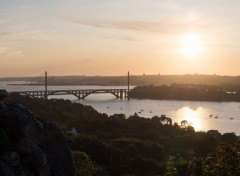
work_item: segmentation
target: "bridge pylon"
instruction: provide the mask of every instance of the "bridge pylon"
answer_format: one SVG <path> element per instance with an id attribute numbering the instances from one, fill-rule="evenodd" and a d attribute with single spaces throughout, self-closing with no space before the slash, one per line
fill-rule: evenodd
<path id="1" fill-rule="evenodd" d="M 44 98 L 47 99 L 48 99 L 48 86 L 47 75 L 47 71 L 45 71 L 45 94 Z"/>

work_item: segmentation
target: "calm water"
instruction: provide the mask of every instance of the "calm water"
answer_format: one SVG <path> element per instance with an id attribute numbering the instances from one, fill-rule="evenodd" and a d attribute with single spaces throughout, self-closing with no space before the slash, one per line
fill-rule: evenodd
<path id="1" fill-rule="evenodd" d="M 175 122 L 179 123 L 183 120 L 187 120 L 197 131 L 201 130 L 206 131 L 212 129 L 218 130 L 223 133 L 228 132 L 234 132 L 240 136 L 240 103 L 236 102 L 208 102 L 190 101 L 148 100 L 143 100 L 131 99 L 130 101 L 124 100 L 120 100 L 116 99 L 113 95 L 109 94 L 97 94 L 88 96 L 85 100 L 77 100 L 73 95 L 65 96 L 51 96 L 51 98 L 60 98 L 69 99 L 73 101 L 92 106 L 98 111 L 110 115 L 118 113 L 122 113 L 128 115 L 126 116 L 132 115 L 136 112 L 139 113 L 139 116 L 149 118 L 155 115 L 159 115 L 164 114 L 171 118 Z M 6 85 L 12 82 L 0 82 L 0 89 L 6 89 L 10 92 L 14 91 L 29 90 L 42 90 L 45 88 L 42 86 L 15 86 Z M 87 89 L 116 88 L 127 88 L 120 86 L 108 86 L 110 87 L 102 86 L 49 86 L 48 90 L 79 89 Z M 21 82 L 14 82 L 15 83 L 23 83 Z M 219 118 L 215 118 L 216 115 Z"/>

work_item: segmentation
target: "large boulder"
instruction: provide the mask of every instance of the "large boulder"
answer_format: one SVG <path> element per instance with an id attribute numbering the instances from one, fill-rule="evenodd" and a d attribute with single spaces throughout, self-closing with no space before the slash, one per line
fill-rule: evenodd
<path id="1" fill-rule="evenodd" d="M 0 89 L 0 101 L 1 101 L 6 97 L 7 93 L 7 91 L 3 89 Z"/>
<path id="2" fill-rule="evenodd" d="M 20 104 L 16 104 L 8 105 L 0 101 L 0 175 L 3 176 L 74 176 L 74 167 L 71 152 L 68 146 L 68 140 L 62 133 L 58 125 L 52 122 L 45 121 L 35 116 Z"/>

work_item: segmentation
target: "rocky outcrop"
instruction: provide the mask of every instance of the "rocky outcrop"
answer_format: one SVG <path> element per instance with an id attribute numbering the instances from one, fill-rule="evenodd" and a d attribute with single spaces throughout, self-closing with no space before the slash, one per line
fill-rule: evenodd
<path id="1" fill-rule="evenodd" d="M 7 91 L 3 89 L 0 89 L 0 101 L 2 101 L 7 95 Z"/>
<path id="2" fill-rule="evenodd" d="M 71 153 L 68 147 L 68 139 L 64 137 L 58 125 L 52 122 L 45 121 L 35 116 L 20 104 L 16 104 L 8 105 L 1 101 L 0 102 L 0 175 L 3 176 L 74 176 L 74 167 Z"/>

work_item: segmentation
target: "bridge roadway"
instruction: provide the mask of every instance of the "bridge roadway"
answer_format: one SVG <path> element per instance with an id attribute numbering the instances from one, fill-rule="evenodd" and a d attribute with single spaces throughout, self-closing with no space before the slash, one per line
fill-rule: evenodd
<path id="1" fill-rule="evenodd" d="M 50 90 L 44 91 L 46 90 L 32 91 L 23 91 L 15 92 L 13 93 L 18 93 L 22 95 L 27 95 L 31 97 L 38 98 L 43 98 L 47 99 L 49 97 L 47 96 L 56 95 L 73 95 L 79 99 L 83 99 L 92 94 L 107 93 L 113 94 L 116 98 L 123 99 L 123 98 L 128 99 L 129 99 L 129 93 L 132 89 L 94 89 L 82 89 L 78 90 Z"/>

